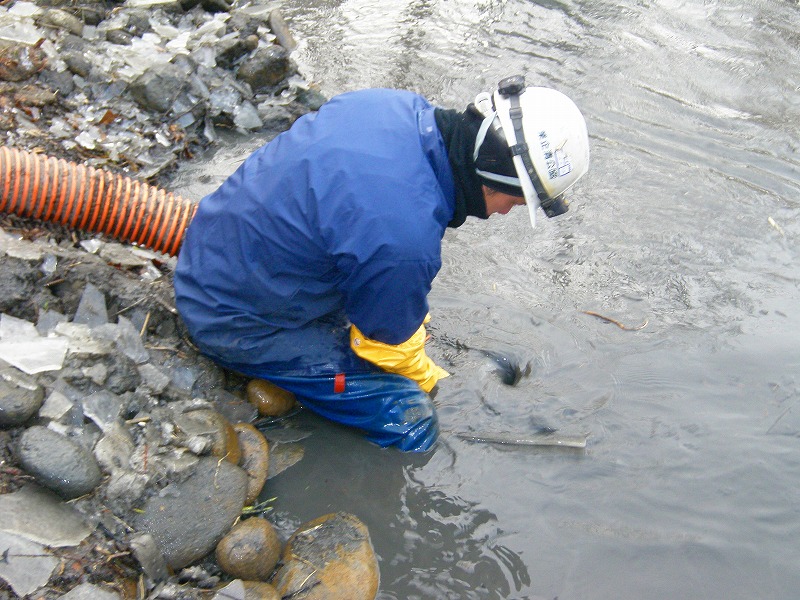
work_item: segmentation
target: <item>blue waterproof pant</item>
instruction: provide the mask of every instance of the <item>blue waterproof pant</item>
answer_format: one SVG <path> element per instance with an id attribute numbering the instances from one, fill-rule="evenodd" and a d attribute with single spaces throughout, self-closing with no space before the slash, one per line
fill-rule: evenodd
<path id="1" fill-rule="evenodd" d="M 224 367 L 251 377 L 264 379 L 295 394 L 300 404 L 323 417 L 335 422 L 363 430 L 369 440 L 381 446 L 394 446 L 404 451 L 426 451 L 433 445 L 438 435 L 438 421 L 430 396 L 422 390 L 416 382 L 403 376 L 386 372 L 355 355 L 349 346 L 349 327 L 343 319 L 330 317 L 297 329 L 285 330 L 265 336 L 264 343 L 269 345 L 268 355 L 279 355 L 287 360 L 263 362 L 231 362 L 225 359 L 224 350 L 212 353 L 212 357 Z"/>

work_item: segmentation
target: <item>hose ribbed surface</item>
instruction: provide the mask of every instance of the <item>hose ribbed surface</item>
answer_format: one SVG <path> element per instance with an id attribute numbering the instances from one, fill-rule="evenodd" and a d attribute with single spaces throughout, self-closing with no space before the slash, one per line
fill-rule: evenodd
<path id="1" fill-rule="evenodd" d="M 196 204 L 159 188 L 119 175 L 54 158 L 0 146 L 0 212 L 57 223 L 70 228 L 94 233 L 101 232 L 121 241 L 129 242 L 174 256 L 178 253 L 187 226 L 196 211 Z"/>

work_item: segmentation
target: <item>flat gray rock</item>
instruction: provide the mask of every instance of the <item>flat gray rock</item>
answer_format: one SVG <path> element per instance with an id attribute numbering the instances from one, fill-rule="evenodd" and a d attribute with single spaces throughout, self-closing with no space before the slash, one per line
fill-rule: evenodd
<path id="1" fill-rule="evenodd" d="M 120 596 L 118 593 L 90 583 L 84 583 L 77 586 L 67 593 L 62 596 L 60 600 L 120 600 Z"/>
<path id="2" fill-rule="evenodd" d="M 16 492 L 0 495 L 0 530 L 51 547 L 77 546 L 90 534 L 92 530 L 77 511 L 64 503 L 62 499 L 54 494 L 35 485 L 27 485 Z"/>
<path id="3" fill-rule="evenodd" d="M 8 583 L 19 597 L 25 597 L 46 584 L 54 570 L 61 562 L 45 550 L 44 546 L 12 534 L 0 531 L 0 555 L 4 556 L 0 564 L 0 577 Z"/>

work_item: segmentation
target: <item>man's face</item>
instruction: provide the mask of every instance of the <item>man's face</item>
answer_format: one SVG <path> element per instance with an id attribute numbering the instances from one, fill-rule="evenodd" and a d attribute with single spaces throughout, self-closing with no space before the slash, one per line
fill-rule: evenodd
<path id="1" fill-rule="evenodd" d="M 494 190 L 483 185 L 483 192 L 486 205 L 486 209 L 487 217 L 496 213 L 506 215 L 514 206 L 525 205 L 525 201 L 524 197 L 515 196 Z"/>

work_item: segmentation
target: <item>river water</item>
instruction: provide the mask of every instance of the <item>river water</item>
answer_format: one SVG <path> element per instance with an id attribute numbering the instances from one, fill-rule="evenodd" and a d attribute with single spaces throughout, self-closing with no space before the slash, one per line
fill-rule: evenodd
<path id="1" fill-rule="evenodd" d="M 436 398 L 442 427 L 448 432 L 513 432 L 528 435 L 544 428 L 590 436 L 585 451 L 488 445 L 444 433 L 437 450 L 423 457 L 379 450 L 350 432 L 304 415 L 302 425 L 313 429 L 303 462 L 268 482 L 267 496 L 276 496 L 276 519 L 304 520 L 341 509 L 367 522 L 381 565 L 381 599 L 531 599 L 796 598 L 800 585 L 800 223 L 800 9 L 797 1 L 559 0 L 284 0 L 283 13 L 301 43 L 294 56 L 327 95 L 365 87 L 399 87 L 419 91 L 440 105 L 459 108 L 506 75 L 523 73 L 529 83 L 554 87 L 570 95 L 586 115 L 592 151 L 590 173 L 575 186 L 570 213 L 531 230 L 525 208 L 449 231 L 444 240 L 444 264 L 430 296 L 433 338 L 428 352 L 454 375 L 442 382 Z M 183 192 L 192 196 L 220 181 L 260 140 L 247 139 L 202 165 L 203 177 L 183 179 Z M 627 330 L 584 311 L 616 319 Z"/>

